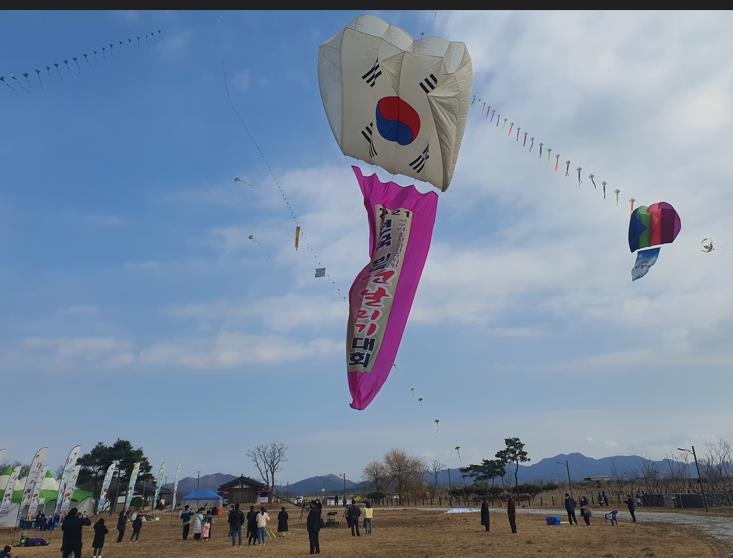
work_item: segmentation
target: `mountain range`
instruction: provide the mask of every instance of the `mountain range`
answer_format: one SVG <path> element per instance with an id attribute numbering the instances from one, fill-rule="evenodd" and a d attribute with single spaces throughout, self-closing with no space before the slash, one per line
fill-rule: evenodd
<path id="1" fill-rule="evenodd" d="M 678 469 L 681 465 L 666 459 L 656 461 L 634 455 L 628 456 L 613 456 L 597 459 L 586 456 L 580 453 L 570 453 L 544 458 L 533 464 L 519 466 L 518 479 L 520 483 L 531 483 L 554 482 L 560 484 L 567 481 L 568 475 L 574 483 L 590 477 L 624 478 L 641 476 L 645 470 L 657 470 L 662 477 L 669 472 L 671 465 Z M 355 482 L 335 474 L 316 476 L 285 485 L 276 485 L 277 492 L 282 496 L 315 495 L 324 493 L 329 495 L 357 493 L 368 490 L 368 481 Z M 208 488 L 216 491 L 220 485 L 239 477 L 239 475 L 216 473 L 195 478 L 187 477 L 179 481 L 178 490 L 180 494 L 185 494 L 197 487 Z M 437 485 L 444 487 L 464 484 L 458 468 L 439 470 L 437 477 Z M 688 475 L 694 478 L 696 475 L 693 463 L 688 463 Z M 433 472 L 428 472 L 425 479 L 430 486 L 433 482 Z M 507 467 L 507 474 L 514 473 L 511 465 Z M 165 485 L 172 488 L 172 483 Z"/>

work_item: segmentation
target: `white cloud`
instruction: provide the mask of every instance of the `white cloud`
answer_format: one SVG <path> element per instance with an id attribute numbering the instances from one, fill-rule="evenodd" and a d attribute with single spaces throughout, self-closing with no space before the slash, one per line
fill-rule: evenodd
<path id="1" fill-rule="evenodd" d="M 255 364 L 271 364 L 299 361 L 303 359 L 323 356 L 343 351 L 343 342 L 322 338 L 313 339 L 306 341 L 286 338 L 274 335 L 248 335 L 230 332 L 223 332 L 212 338 L 205 339 L 201 338 L 169 342 L 157 343 L 142 351 L 140 358 L 143 363 L 149 365 L 164 365 L 194 369 L 228 369 Z"/>
<path id="2" fill-rule="evenodd" d="M 294 330 L 305 331 L 317 329 L 327 324 L 342 322 L 345 310 L 347 312 L 346 302 L 323 296 L 300 296 L 293 293 L 284 296 L 263 298 L 252 301 L 243 301 L 223 300 L 209 303 L 184 305 L 169 308 L 165 311 L 172 316 L 183 318 L 190 318 L 198 321 L 231 324 L 251 323 L 254 318 L 258 325 L 271 332 L 282 332 Z"/>
<path id="3" fill-rule="evenodd" d="M 193 33 L 191 30 L 179 29 L 169 33 L 164 33 L 160 36 L 162 37 L 159 47 L 163 55 L 170 60 L 179 60 L 187 50 L 192 41 Z"/>
<path id="4" fill-rule="evenodd" d="M 108 337 L 30 337 L 22 340 L 20 350 L 24 359 L 39 367 L 56 370 L 67 370 L 77 366 L 90 365 L 101 362 L 107 362 L 111 359 L 115 362 L 121 362 L 120 354 L 128 353 L 132 343 L 128 341 L 107 336 Z"/>

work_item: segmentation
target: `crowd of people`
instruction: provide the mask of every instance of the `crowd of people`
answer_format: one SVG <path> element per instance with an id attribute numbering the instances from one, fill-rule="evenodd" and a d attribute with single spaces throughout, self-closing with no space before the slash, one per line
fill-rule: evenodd
<path id="1" fill-rule="evenodd" d="M 285 537 L 289 532 L 289 514 L 283 505 L 277 515 L 277 534 L 268 529 L 269 515 L 265 506 L 260 506 L 258 510 L 251 504 L 246 515 L 237 502 L 229 506 L 227 521 L 232 546 L 242 546 L 244 528 L 247 545 L 265 545 L 268 537 Z M 93 525 L 85 513 L 79 513 L 78 508 L 71 508 L 60 524 L 62 532 L 61 558 L 82 557 L 82 527 Z M 179 514 L 182 530 L 182 540 L 188 540 L 191 533 L 194 540 L 209 541 L 212 535 L 213 517 L 216 512 L 205 505 L 194 510 L 186 504 Z M 344 502 L 344 518 L 352 536 L 361 537 L 361 526 L 366 536 L 371 535 L 374 509 L 369 501 L 365 501 L 363 507 L 353 499 L 348 505 Z M 306 530 L 308 534 L 310 554 L 320 554 L 320 530 L 326 526 L 322 513 L 323 503 L 317 498 L 307 504 Z M 132 525 L 132 533 L 129 542 L 136 543 L 140 540 L 144 514 L 133 511 L 122 510 L 117 517 L 117 543 L 123 542 L 128 522 Z M 564 505 L 569 525 L 577 525 L 576 508 L 580 508 L 580 514 L 585 524 L 590 526 L 592 514 L 589 500 L 584 494 L 577 503 L 569 493 L 564 494 Z M 103 517 L 99 517 L 93 526 L 92 558 L 102 558 L 106 535 L 110 532 Z M 515 499 L 511 495 L 506 498 L 507 519 L 512 533 L 517 533 L 516 506 Z M 491 524 L 488 500 L 483 499 L 480 510 L 480 522 L 485 532 L 489 533 Z M 52 529 L 56 522 L 53 516 L 46 517 L 40 512 L 33 521 L 39 530 Z M 636 522 L 635 508 L 640 504 L 638 495 L 628 494 L 624 501 L 632 520 Z M 0 554 L 0 558 L 13 558 L 12 547 L 6 546 Z M 600 506 L 608 505 L 608 496 L 601 490 L 598 501 Z M 614 509 L 611 526 L 616 523 Z"/>

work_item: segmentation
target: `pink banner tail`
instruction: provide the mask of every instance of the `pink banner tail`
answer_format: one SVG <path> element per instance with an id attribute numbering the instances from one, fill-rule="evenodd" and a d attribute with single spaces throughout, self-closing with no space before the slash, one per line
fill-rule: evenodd
<path id="1" fill-rule="evenodd" d="M 349 292 L 350 309 L 347 330 L 347 374 L 350 393 L 353 400 L 350 406 L 361 411 L 370 404 L 385 382 L 393 366 L 429 250 L 437 210 L 438 196 L 435 192 L 420 193 L 414 185 L 403 187 L 393 182 L 382 183 L 375 173 L 365 177 L 357 166 L 352 167 L 363 194 L 370 227 L 370 261 L 356 277 Z"/>

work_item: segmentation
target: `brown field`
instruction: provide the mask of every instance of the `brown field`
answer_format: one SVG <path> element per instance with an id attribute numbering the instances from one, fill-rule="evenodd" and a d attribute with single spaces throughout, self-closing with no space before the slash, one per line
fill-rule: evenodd
<path id="1" fill-rule="evenodd" d="M 361 558 L 394 557 L 402 558 L 496 556 L 526 557 L 587 555 L 608 558 L 663 557 L 691 557 L 700 558 L 729 556 L 728 549 L 697 532 L 670 525 L 621 522 L 615 527 L 605 524 L 601 513 L 593 517 L 591 526 L 579 525 L 547 526 L 542 515 L 517 512 L 518 534 L 511 534 L 504 509 L 491 508 L 491 532 L 487 534 L 480 525 L 479 512 L 447 514 L 442 510 L 420 510 L 413 508 L 375 508 L 372 536 L 352 537 L 342 518 L 343 509 L 336 508 L 339 512 L 340 526 L 322 529 L 320 539 L 321 555 L 325 557 L 357 556 Z M 225 537 L 228 530 L 225 516 L 215 517 L 210 541 L 181 540 L 180 520 L 167 514 L 160 515 L 160 520 L 144 522 L 139 543 L 129 543 L 132 528 L 128 525 L 123 543 L 116 543 L 115 516 L 104 516 L 110 530 L 104 546 L 104 558 L 135 558 L 166 557 L 211 558 L 234 556 L 281 557 L 309 555 L 308 537 L 300 509 L 290 507 L 290 532 L 286 537 L 269 539 L 263 547 L 247 546 L 245 539 L 242 547 L 231 547 L 231 540 Z M 29 531 L 29 536 L 40 536 L 50 541 L 49 546 L 16 548 L 18 558 L 60 558 L 61 531 L 57 529 L 54 533 Z M 91 557 L 92 527 L 85 527 L 83 558 Z M 0 544 L 11 543 L 13 530 L 0 530 Z M 270 526 L 275 530 L 278 505 L 266 506 L 272 519 Z M 15 532 L 15 543 L 19 540 L 20 530 Z M 324 507 L 324 518 L 329 508 Z"/>

